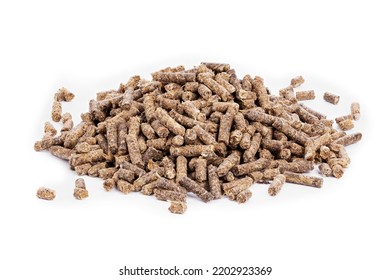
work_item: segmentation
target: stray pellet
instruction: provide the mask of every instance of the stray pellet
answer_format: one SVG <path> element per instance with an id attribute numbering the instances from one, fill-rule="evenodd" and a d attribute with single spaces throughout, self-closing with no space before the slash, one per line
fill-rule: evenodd
<path id="1" fill-rule="evenodd" d="M 354 120 L 359 120 L 360 118 L 360 104 L 357 102 L 353 102 L 351 105 L 351 113 L 353 117 Z"/>
<path id="2" fill-rule="evenodd" d="M 334 105 L 337 105 L 339 101 L 340 98 L 341 97 L 328 92 L 325 92 L 323 96 L 324 100 Z"/>
<path id="3" fill-rule="evenodd" d="M 55 101 L 61 102 L 62 101 L 69 102 L 74 99 L 75 95 L 67 89 L 63 87 L 56 92 L 54 97 Z"/>
<path id="4" fill-rule="evenodd" d="M 88 191 L 86 188 L 84 179 L 80 178 L 79 178 L 75 180 L 75 185 L 74 194 L 73 192 L 74 197 L 78 200 L 80 200 L 84 199 L 88 197 Z"/>
<path id="5" fill-rule="evenodd" d="M 306 81 L 304 80 L 303 76 L 297 76 L 293 78 L 292 78 L 290 83 L 293 88 L 299 87 L 301 85 Z"/>
<path id="6" fill-rule="evenodd" d="M 187 209 L 187 204 L 185 202 L 177 201 L 171 201 L 170 203 L 170 207 L 168 208 L 171 213 L 178 214 L 183 214 Z"/>
<path id="7" fill-rule="evenodd" d="M 300 91 L 296 92 L 296 99 L 299 101 L 310 100 L 314 100 L 315 98 L 315 94 L 314 90 L 309 90 L 305 91 Z"/>
<path id="8" fill-rule="evenodd" d="M 56 194 L 55 190 L 48 188 L 42 187 L 38 189 L 36 195 L 38 198 L 46 200 L 54 200 L 56 196 Z"/>

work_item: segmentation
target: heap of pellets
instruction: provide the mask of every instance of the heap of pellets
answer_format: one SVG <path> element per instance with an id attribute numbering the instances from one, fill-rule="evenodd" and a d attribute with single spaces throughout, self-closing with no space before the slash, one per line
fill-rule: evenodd
<path id="1" fill-rule="evenodd" d="M 302 76 L 293 78 L 289 86 L 280 90 L 278 95 L 271 95 L 261 77 L 246 75 L 240 80 L 229 64 L 202 63 L 197 67 L 187 70 L 182 66 L 166 68 L 152 74 L 151 82 L 134 75 L 124 84 L 120 84 L 119 89 L 100 92 L 89 102 L 89 111 L 81 115 L 82 121 L 74 127 L 71 114 L 62 112 L 61 102 L 72 100 L 74 95 L 64 88 L 56 92 L 51 119 L 56 122 L 62 121 L 63 127 L 59 136 L 51 123 L 46 122 L 43 139 L 35 143 L 35 151 L 49 150 L 53 155 L 69 162 L 70 166 L 77 174 L 103 178 L 103 188 L 108 191 L 115 188 L 125 194 L 136 191 L 170 203 L 169 210 L 173 213 L 184 213 L 187 208 L 186 201 L 188 192 L 192 192 L 205 203 L 225 196 L 240 203 L 246 202 L 252 195 L 249 187 L 255 183 L 271 183 L 268 192 L 273 196 L 279 193 L 285 182 L 320 188 L 323 183 L 323 178 L 306 175 L 318 165 L 319 174 L 340 178 L 350 163 L 345 147 L 360 141 L 362 133 L 348 134 L 333 127 L 333 122 L 324 115 L 304 105 L 299 101 L 315 99 L 315 91 L 295 91 L 304 81 Z M 350 114 L 335 119 L 341 130 L 349 130 L 360 116 L 359 103 L 352 103 Z M 326 92 L 324 99 L 335 104 L 339 99 Z M 82 192 L 85 198 L 88 194 L 83 187 L 76 189 L 75 193 Z"/>

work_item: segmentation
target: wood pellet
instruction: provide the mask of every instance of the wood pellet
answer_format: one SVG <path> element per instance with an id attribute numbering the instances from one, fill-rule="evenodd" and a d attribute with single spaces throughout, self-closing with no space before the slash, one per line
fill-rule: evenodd
<path id="1" fill-rule="evenodd" d="M 102 186 L 107 192 L 116 189 L 125 195 L 136 192 L 167 202 L 169 211 L 176 214 L 182 214 L 187 211 L 187 200 L 197 198 L 206 203 L 224 197 L 239 203 L 246 203 L 252 196 L 251 186 L 256 183 L 269 184 L 268 192 L 271 197 L 283 192 L 282 186 L 289 183 L 318 188 L 323 186 L 323 177 L 341 178 L 351 162 L 345 147 L 361 140 L 363 134 L 356 132 L 348 135 L 347 131 L 355 128 L 355 122 L 361 118 L 360 105 L 356 102 L 350 104 L 350 112 L 333 120 L 300 102 L 315 99 L 315 90 L 296 90 L 306 81 L 301 75 L 294 78 L 273 96 L 260 76 L 245 75 L 241 80 L 228 63 L 202 63 L 198 66 L 186 70 L 183 66 L 169 67 L 153 72 L 151 82 L 134 75 L 116 90 L 98 92 L 95 99 L 89 101 L 89 110 L 81 115 L 81 122 L 75 124 L 75 118 L 68 112 L 62 113 L 62 102 L 70 102 L 76 96 L 65 88 L 59 89 L 54 95 L 51 113 L 51 119 L 63 126 L 57 131 L 51 123 L 45 122 L 43 138 L 34 144 L 35 151 L 47 150 L 53 155 L 68 162 L 69 166 L 80 176 L 98 177 L 102 179 Z M 87 198 L 89 194 L 83 178 L 75 180 L 74 197 L 79 200 Z M 36 193 L 39 198 L 50 200 L 55 199 L 55 190 L 40 187 Z M 339 103 L 340 96 L 327 92 L 323 96 L 324 100 L 335 105 Z"/>

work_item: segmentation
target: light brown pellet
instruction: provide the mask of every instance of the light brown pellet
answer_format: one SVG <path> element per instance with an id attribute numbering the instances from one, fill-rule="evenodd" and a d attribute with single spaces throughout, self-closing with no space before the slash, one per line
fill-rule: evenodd
<path id="1" fill-rule="evenodd" d="M 144 185 L 148 184 L 160 178 L 160 174 L 158 174 L 163 172 L 163 170 L 153 170 L 141 176 L 136 180 L 135 180 L 133 185 L 135 191 L 140 191 Z"/>
<path id="2" fill-rule="evenodd" d="M 235 108 L 231 106 L 229 106 L 226 112 L 226 114 L 221 117 L 220 125 L 219 130 L 218 137 L 218 141 L 221 142 L 225 143 L 227 145 L 229 144 L 230 134 L 231 128 L 233 123 L 234 115 L 236 112 Z"/>
<path id="3" fill-rule="evenodd" d="M 350 119 L 346 119 L 338 123 L 339 127 L 344 131 L 350 130 L 350 129 L 354 128 L 354 124 L 352 120 Z"/>
<path id="4" fill-rule="evenodd" d="M 236 176 L 240 176 L 244 175 L 249 174 L 255 171 L 261 171 L 268 167 L 270 163 L 269 159 L 261 158 L 257 160 L 252 162 L 246 163 L 239 165 L 235 165 L 232 169 L 233 174 Z"/>
<path id="5" fill-rule="evenodd" d="M 179 183 L 180 179 L 187 176 L 187 159 L 183 156 L 178 156 L 176 159 L 176 183 Z"/>
<path id="6" fill-rule="evenodd" d="M 162 124 L 174 134 L 184 136 L 185 134 L 185 128 L 174 120 L 164 109 L 160 108 L 158 108 L 155 113 L 156 113 L 156 115 L 161 124 Z"/>
<path id="7" fill-rule="evenodd" d="M 154 188 L 153 192 L 155 197 L 159 200 L 170 201 L 177 201 L 186 202 L 186 194 L 169 190 L 167 190 L 159 188 Z"/>
<path id="8" fill-rule="evenodd" d="M 196 78 L 196 74 L 194 73 L 189 73 L 177 72 L 173 73 L 161 72 L 156 72 L 152 74 L 154 80 L 156 80 L 165 83 L 171 83 L 184 84 L 187 82 L 195 82 Z"/>
<path id="9" fill-rule="evenodd" d="M 340 144 L 344 146 L 348 146 L 349 145 L 354 144 L 360 141 L 362 137 L 362 134 L 360 133 L 356 133 L 347 135 L 344 136 L 339 138 L 335 141 L 333 142 L 336 144 Z"/>
<path id="10" fill-rule="evenodd" d="M 268 189 L 268 192 L 270 196 L 274 196 L 278 194 L 280 191 L 286 180 L 286 177 L 282 174 L 280 174 L 276 176 L 271 183 Z"/>
<path id="11" fill-rule="evenodd" d="M 75 180 L 75 185 L 74 194 L 73 192 L 74 197 L 78 200 L 82 200 L 88 197 L 89 196 L 88 191 L 86 188 L 84 179 L 80 178 L 79 178 Z"/>
<path id="12" fill-rule="evenodd" d="M 71 149 L 65 148 L 61 146 L 51 146 L 49 149 L 50 153 L 55 156 L 61 159 L 65 160 L 69 160 L 71 155 L 72 151 Z"/>
<path id="13" fill-rule="evenodd" d="M 63 87 L 56 92 L 54 97 L 55 101 L 61 102 L 62 101 L 69 102 L 74 99 L 75 95 L 67 89 Z"/>
<path id="14" fill-rule="evenodd" d="M 207 179 L 207 160 L 203 158 L 197 158 L 195 162 L 195 177 L 196 181 L 200 183 L 206 181 Z"/>
<path id="15" fill-rule="evenodd" d="M 235 166 L 240 162 L 240 158 L 241 154 L 239 151 L 234 151 L 226 158 L 225 158 L 223 162 L 218 166 L 217 171 L 218 176 L 221 177 L 227 174 L 229 170 L 233 168 Z"/>
<path id="16" fill-rule="evenodd" d="M 217 168 L 214 166 L 210 164 L 208 167 L 208 180 L 210 188 L 210 191 L 214 198 L 217 199 L 221 198 L 222 194 L 221 184 L 220 183 L 217 173 Z"/>
<path id="17" fill-rule="evenodd" d="M 314 90 L 309 90 L 305 91 L 300 91 L 296 92 L 296 99 L 299 101 L 310 100 L 314 100 L 315 98 L 315 94 Z"/>
<path id="18" fill-rule="evenodd" d="M 64 147 L 69 148 L 73 148 L 77 144 L 78 140 L 82 137 L 86 130 L 88 126 L 88 124 L 84 122 L 81 122 L 70 131 L 67 133 L 64 142 Z"/>
<path id="19" fill-rule="evenodd" d="M 115 185 L 117 189 L 118 190 L 124 194 L 127 194 L 131 192 L 133 187 L 130 183 L 124 180 L 119 179 L 116 183 L 116 185 Z"/>
<path id="20" fill-rule="evenodd" d="M 112 178 L 115 173 L 117 172 L 117 168 L 113 167 L 109 167 L 109 168 L 100 169 L 98 172 L 98 177 L 105 180 L 105 179 Z"/>
<path id="21" fill-rule="evenodd" d="M 243 162 L 246 163 L 255 160 L 255 156 L 260 147 L 261 138 L 262 138 L 260 133 L 255 133 L 251 140 L 250 146 L 248 148 L 244 153 L 243 156 Z"/>
<path id="22" fill-rule="evenodd" d="M 116 184 L 114 180 L 115 179 L 110 178 L 108 179 L 106 179 L 103 184 L 103 188 L 107 191 L 108 191 L 112 190 L 115 186 Z"/>
<path id="23" fill-rule="evenodd" d="M 211 97 L 212 93 L 212 92 L 206 85 L 200 84 L 198 88 L 198 92 L 203 99 L 207 100 Z"/>
<path id="24" fill-rule="evenodd" d="M 214 198 L 213 195 L 200 186 L 199 184 L 187 177 L 182 177 L 178 183 L 189 191 L 192 192 L 199 197 L 202 201 L 207 202 L 211 201 Z"/>
<path id="25" fill-rule="evenodd" d="M 71 114 L 67 112 L 68 113 L 63 114 L 62 119 L 63 127 L 62 125 L 61 132 L 67 131 L 70 131 L 73 127 L 74 123 L 73 125 L 72 115 Z"/>
<path id="26" fill-rule="evenodd" d="M 234 180 L 234 181 L 222 184 L 222 188 L 224 192 L 225 196 L 226 195 L 232 200 L 236 199 L 236 196 L 241 192 L 249 188 L 253 183 L 253 179 L 250 177 L 245 177 L 245 178 Z"/>
<path id="27" fill-rule="evenodd" d="M 237 202 L 241 204 L 242 203 L 246 203 L 252 196 L 252 192 L 248 189 L 247 189 L 243 191 L 238 194 L 237 194 L 236 198 L 235 198 Z"/>
<path id="28" fill-rule="evenodd" d="M 351 113 L 353 117 L 353 118 L 355 121 L 360 119 L 360 104 L 357 102 L 353 102 L 351 105 Z"/>
<path id="29" fill-rule="evenodd" d="M 332 170 L 328 164 L 326 163 L 321 163 L 318 168 L 319 168 L 320 173 L 327 177 L 332 175 Z"/>
<path id="30" fill-rule="evenodd" d="M 54 200 L 56 196 L 56 194 L 55 190 L 48 188 L 42 187 L 38 189 L 36 195 L 38 198 L 46 200 Z"/>
<path id="31" fill-rule="evenodd" d="M 319 188 L 321 188 L 323 183 L 323 179 L 321 178 L 305 175 L 296 173 L 288 172 L 284 172 L 283 176 L 284 175 L 286 179 L 286 182 L 291 183 L 304 185 Z"/>
<path id="32" fill-rule="evenodd" d="M 299 87 L 301 85 L 305 82 L 304 78 L 301 76 L 297 76 L 293 78 L 292 78 L 290 83 L 293 88 Z"/>
<path id="33" fill-rule="evenodd" d="M 161 162 L 162 166 L 164 170 L 164 176 L 169 179 L 171 179 L 175 178 L 176 175 L 175 166 L 174 162 L 168 157 L 164 157 Z"/>
<path id="34" fill-rule="evenodd" d="M 347 114 L 349 115 L 346 115 L 335 118 L 336 123 L 339 123 L 346 120 L 352 120 L 353 118 L 352 114 Z"/>
<path id="35" fill-rule="evenodd" d="M 77 174 L 77 175 L 81 176 L 83 175 L 87 175 L 89 170 L 92 166 L 90 163 L 86 163 L 84 164 L 80 164 L 82 165 L 75 166 L 75 170 Z"/>
<path id="36" fill-rule="evenodd" d="M 325 92 L 323 96 L 323 97 L 325 101 L 330 103 L 334 105 L 337 105 L 339 101 L 340 98 L 341 97 L 328 92 Z"/>
<path id="37" fill-rule="evenodd" d="M 187 204 L 185 202 L 177 201 L 171 201 L 170 203 L 170 207 L 168 208 L 171 213 L 178 214 L 183 214 L 187 209 Z"/>
<path id="38" fill-rule="evenodd" d="M 52 108 L 52 112 L 51 117 L 52 115 L 52 120 L 55 122 L 59 122 L 61 120 L 62 114 L 62 107 L 61 102 L 57 101 L 53 101 Z"/>
<path id="39" fill-rule="evenodd" d="M 180 135 L 177 135 L 173 137 L 172 140 L 172 145 L 177 146 L 182 146 L 184 143 L 184 137 Z"/>
<path id="40" fill-rule="evenodd" d="M 186 146 L 176 147 L 171 146 L 170 151 L 171 156 L 176 157 L 181 155 L 185 157 L 193 157 L 200 156 L 207 153 L 215 151 L 214 150 L 214 146 L 212 145 L 184 145 Z"/>

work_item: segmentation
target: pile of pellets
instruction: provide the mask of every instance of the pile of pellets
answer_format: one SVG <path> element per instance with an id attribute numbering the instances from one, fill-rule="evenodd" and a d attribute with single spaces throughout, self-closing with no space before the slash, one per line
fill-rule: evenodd
<path id="1" fill-rule="evenodd" d="M 243 204 L 253 195 L 249 188 L 255 183 L 270 183 L 268 191 L 271 196 L 278 194 L 285 182 L 320 188 L 323 183 L 323 176 L 341 177 L 351 161 L 344 147 L 358 142 L 362 138 L 362 133 L 346 134 L 346 130 L 352 129 L 360 116 L 360 107 L 358 103 L 351 103 L 351 112 L 334 120 L 338 127 L 324 115 L 304 105 L 300 101 L 315 99 L 314 90 L 299 91 L 295 89 L 305 82 L 302 76 L 293 78 L 289 86 L 280 90 L 278 95 L 272 95 L 261 77 L 246 75 L 240 80 L 229 64 L 202 63 L 198 66 L 187 70 L 182 66 L 166 68 L 152 74 L 151 82 L 134 75 L 117 89 L 96 93 L 96 99 L 90 100 L 89 111 L 81 115 L 82 121 L 74 127 L 71 113 L 62 113 L 62 102 L 72 101 L 74 94 L 62 87 L 55 95 L 52 110 L 52 120 L 63 124 L 59 135 L 51 123 L 45 122 L 43 139 L 36 142 L 34 147 L 36 151 L 48 150 L 52 155 L 69 162 L 70 168 L 80 175 L 86 175 L 103 179 L 103 187 L 107 192 L 115 188 L 123 193 L 138 192 L 170 203 L 169 210 L 173 213 L 185 213 L 187 196 L 190 191 L 205 203 L 224 196 Z M 73 195 L 78 199 L 89 197 L 83 178 L 78 178 Z M 56 191 L 46 188 L 39 188 L 37 196 L 44 199 L 54 199 Z M 339 102 L 339 96 L 326 92 L 323 97 L 325 101 L 335 104 Z M 320 176 L 307 175 L 317 166 Z"/>

